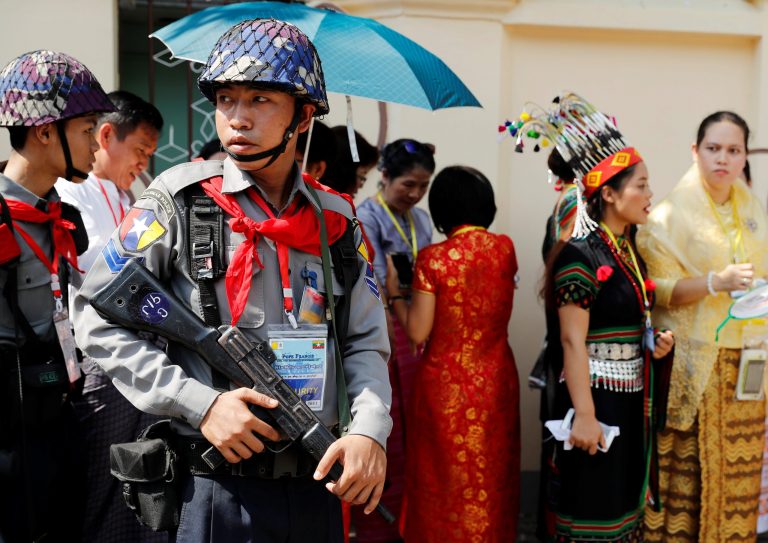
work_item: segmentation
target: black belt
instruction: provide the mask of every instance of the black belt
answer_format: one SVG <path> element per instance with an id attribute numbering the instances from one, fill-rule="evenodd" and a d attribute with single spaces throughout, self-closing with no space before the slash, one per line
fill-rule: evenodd
<path id="1" fill-rule="evenodd" d="M 316 466 L 315 460 L 296 443 L 281 442 L 269 445 L 275 449 L 281 451 L 276 453 L 269 450 L 259 453 L 254 453 L 252 457 L 234 464 L 225 462 L 214 470 L 202 459 L 202 454 L 210 448 L 211 444 L 206 440 L 187 438 L 180 436 L 176 436 L 176 448 L 186 470 L 193 475 L 231 475 L 264 479 L 279 479 L 285 477 L 305 477 L 312 474 Z"/>

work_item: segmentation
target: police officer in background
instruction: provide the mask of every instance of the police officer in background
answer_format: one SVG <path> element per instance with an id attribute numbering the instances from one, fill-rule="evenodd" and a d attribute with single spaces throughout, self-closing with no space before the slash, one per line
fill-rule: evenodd
<path id="1" fill-rule="evenodd" d="M 177 165 L 156 178 L 121 224 L 90 271 L 75 301 L 75 327 L 80 347 L 105 370 L 119 390 L 141 410 L 172 417 L 180 454 L 188 471 L 176 541 L 286 541 L 343 542 L 339 497 L 373 511 L 381 496 L 386 468 L 385 443 L 392 425 L 388 411 L 391 397 L 386 364 L 389 353 L 384 314 L 359 227 L 349 202 L 300 172 L 294 158 L 297 133 L 308 129 L 311 118 L 328 112 L 322 69 L 314 46 L 297 27 L 271 19 L 256 19 L 237 24 L 219 39 L 198 82 L 202 92 L 215 105 L 217 131 L 228 158 Z M 208 324 L 235 324 L 254 341 L 268 340 L 277 347 L 299 334 L 310 334 L 311 349 L 327 347 L 323 371 L 311 378 L 314 385 L 300 392 L 324 423 L 342 435 L 316 467 L 297 445 L 280 444 L 277 430 L 252 414 L 248 406 L 275 407 L 274 399 L 225 382 L 194 353 L 172 342 L 165 353 L 133 332 L 104 320 L 87 303 L 131 257 L 136 257 Z M 349 235 L 356 278 L 347 290 L 334 272 L 329 286 L 323 279 L 317 198 L 322 205 L 330 245 Z M 324 305 L 329 291 L 347 302 L 348 324 L 341 352 L 343 360 L 336 361 Z M 228 461 L 212 470 L 199 456 L 212 443 Z M 336 483 L 319 484 L 336 459 L 344 465 L 344 475 Z M 224 223 L 206 218 L 223 209 Z M 290 382 L 295 377 L 288 366 L 283 377 Z"/>
<path id="2" fill-rule="evenodd" d="M 0 541 L 77 541 L 82 516 L 80 456 L 80 445 L 70 397 L 80 377 L 66 306 L 67 266 L 77 267 L 77 256 L 87 248 L 87 238 L 77 211 L 61 202 L 53 186 L 59 176 L 78 183 L 87 177 L 98 148 L 94 137 L 98 114 L 115 109 L 92 73 L 77 60 L 63 53 L 41 50 L 24 54 L 10 62 L 0 73 L 0 125 L 9 129 L 12 152 L 0 175 L 0 351 Z"/>

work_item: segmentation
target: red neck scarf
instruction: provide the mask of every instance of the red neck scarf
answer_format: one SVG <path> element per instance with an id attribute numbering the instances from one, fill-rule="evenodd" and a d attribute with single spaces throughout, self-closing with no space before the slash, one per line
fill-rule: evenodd
<path id="1" fill-rule="evenodd" d="M 18 200 L 6 199 L 9 207 L 14 228 L 21 236 L 36 255 L 46 266 L 52 275 L 57 275 L 59 266 L 59 256 L 63 256 L 73 267 L 82 273 L 77 264 L 77 255 L 75 243 L 71 233 L 76 228 L 75 224 L 61 217 L 61 202 L 49 202 L 47 213 Z M 16 222 L 21 221 L 33 223 L 39 223 L 52 222 L 54 257 L 50 260 L 33 238 Z"/>
<path id="2" fill-rule="evenodd" d="M 251 285 L 254 260 L 260 268 L 264 267 L 258 256 L 257 250 L 258 240 L 260 235 L 270 239 L 275 243 L 279 257 L 283 252 L 284 258 L 279 258 L 283 285 L 286 311 L 292 311 L 292 298 L 290 294 L 290 281 L 287 275 L 288 266 L 287 251 L 288 247 L 314 255 L 321 255 L 319 232 L 320 228 L 319 221 L 315 211 L 310 203 L 306 202 L 298 194 L 279 218 L 275 217 L 268 205 L 260 194 L 253 188 L 247 189 L 247 194 L 270 218 L 259 222 L 247 217 L 233 194 L 225 194 L 221 192 L 223 177 L 216 177 L 200 182 L 202 189 L 227 213 L 233 217 L 227 221 L 233 232 L 243 233 L 245 241 L 238 246 L 227 270 L 225 282 L 228 301 L 232 318 L 232 325 L 236 325 L 245 308 Z M 347 226 L 346 217 L 330 210 L 323 210 L 330 244 L 338 240 L 343 234 Z M 304 182 L 317 190 L 329 192 L 329 189 L 305 174 Z"/>

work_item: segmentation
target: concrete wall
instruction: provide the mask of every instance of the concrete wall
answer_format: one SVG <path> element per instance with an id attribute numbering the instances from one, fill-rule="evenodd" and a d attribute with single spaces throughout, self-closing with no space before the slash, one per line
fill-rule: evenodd
<path id="1" fill-rule="evenodd" d="M 12 59 L 28 51 L 39 49 L 48 49 L 63 52 L 73 56 L 85 64 L 96 76 L 107 92 L 114 90 L 118 84 L 117 39 L 117 0 L 1 0 L 3 14 L 0 19 L 0 67 Z M 6 130 L 0 130 L 0 157 L 7 157 L 10 148 Z"/>
<path id="2" fill-rule="evenodd" d="M 412 38 L 442 58 L 473 91 L 484 107 L 429 111 L 389 104 L 388 139 L 412 137 L 436 144 L 438 168 L 459 162 L 479 168 L 494 182 L 499 210 L 493 229 L 511 235 L 517 246 L 521 281 L 509 330 L 523 384 L 537 353 L 543 333 L 543 314 L 535 293 L 542 273 L 539 250 L 546 218 L 556 197 L 546 183 L 545 153 L 515 154 L 510 140 L 497 143 L 497 123 L 518 116 L 527 100 L 545 105 L 562 89 L 574 90 L 617 118 L 621 130 L 641 151 L 647 160 L 657 201 L 669 191 L 690 163 L 690 146 L 701 118 L 718 109 L 732 109 L 745 116 L 753 129 L 752 147 L 768 146 L 768 56 L 764 39 L 768 32 L 768 15 L 763 0 L 471 0 L 336 0 L 350 13 L 373 17 Z M 13 9 L 0 19 L 0 64 L 21 53 L 36 48 L 58 49 L 74 55 L 95 72 L 108 92 L 117 86 L 117 2 L 113 0 L 28 0 L 13 3 Z M 523 470 L 537 470 L 540 435 L 538 425 L 538 395 L 523 387 L 521 413 L 523 424 Z M 355 126 L 374 143 L 379 129 L 377 105 L 371 100 L 353 98 Z M 768 161 L 761 155 L 752 159 L 756 193 L 764 200 L 768 191 Z M 342 96 L 332 95 L 328 125 L 344 124 L 347 110 Z M 373 172 L 362 196 L 374 193 L 377 177 Z M 8 153 L 7 139 L 0 131 L 0 158 Z"/>
<path id="3" fill-rule="evenodd" d="M 621 130 L 646 158 L 657 202 L 671 189 L 690 164 L 690 146 L 701 118 L 718 109 L 731 109 L 743 115 L 753 128 L 752 146 L 768 146 L 766 127 L 766 64 L 763 40 L 768 19 L 762 2 L 724 1 L 585 0 L 573 1 L 538 0 L 466 2 L 415 0 L 392 1 L 340 0 L 338 4 L 353 14 L 376 17 L 439 55 L 462 79 L 483 103 L 483 109 L 465 108 L 427 112 L 403 106 L 390 106 L 389 139 L 412 137 L 436 143 L 438 168 L 460 162 L 480 168 L 495 184 L 499 210 L 493 229 L 510 235 L 516 243 L 521 280 L 509 329 L 523 387 L 521 397 L 524 470 L 538 470 L 539 441 L 538 394 L 525 388 L 526 377 L 539 351 L 544 326 L 543 311 L 536 295 L 543 270 L 540 253 L 545 221 L 557 195 L 546 183 L 546 152 L 515 154 L 512 139 L 497 143 L 497 123 L 520 114 L 527 100 L 546 106 L 560 90 L 576 91 L 617 118 Z M 755 188 L 763 200 L 768 192 L 765 158 L 752 158 Z M 375 137 L 377 125 L 359 123 L 366 136 Z M 344 121 L 333 112 L 330 124 Z M 376 189 L 369 180 L 368 193 Z"/>

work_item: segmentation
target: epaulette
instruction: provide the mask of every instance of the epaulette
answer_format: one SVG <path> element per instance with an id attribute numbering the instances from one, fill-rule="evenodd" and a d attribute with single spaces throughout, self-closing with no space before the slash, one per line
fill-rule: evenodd
<path id="1" fill-rule="evenodd" d="M 207 160 L 201 161 L 189 162 L 177 165 L 167 170 L 157 177 L 156 181 L 160 181 L 173 198 L 185 188 L 206 179 L 224 175 L 222 160 Z"/>

